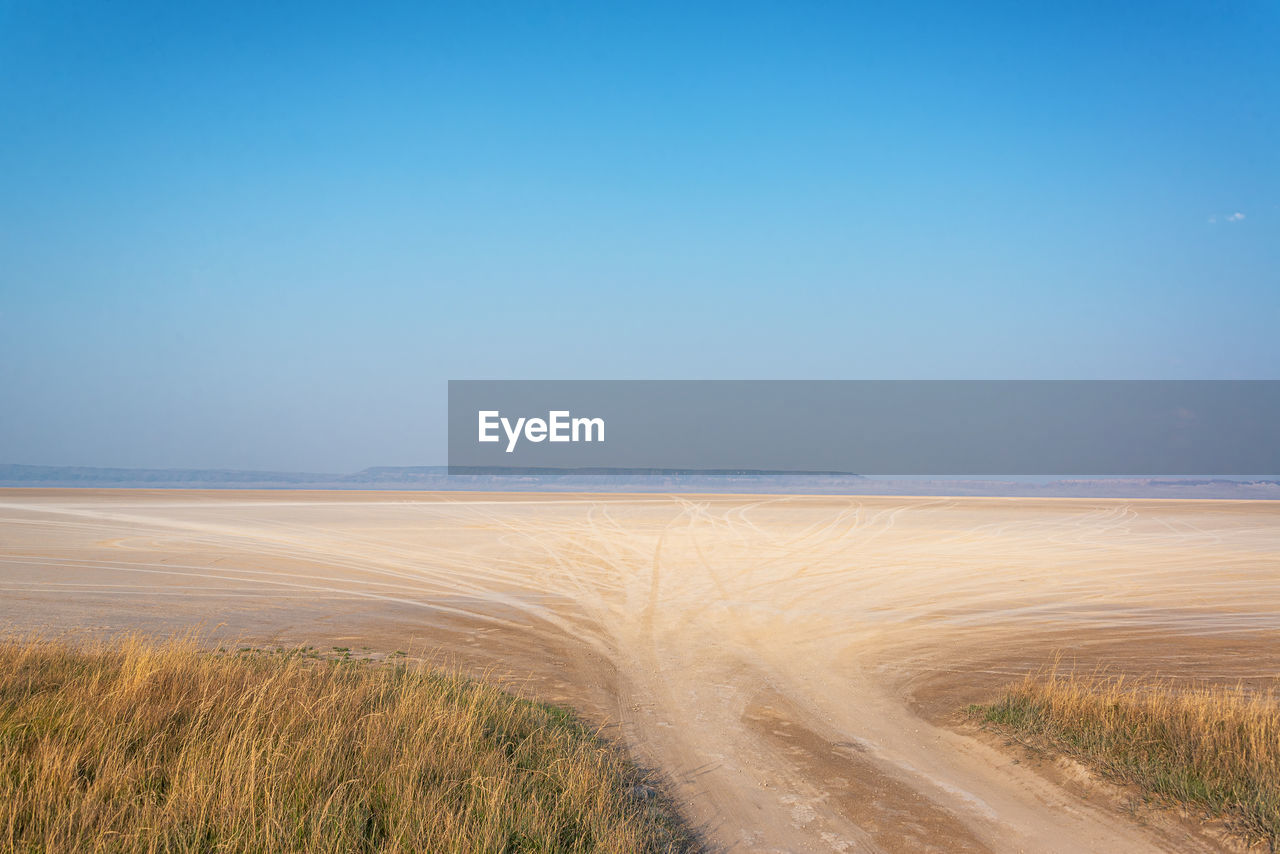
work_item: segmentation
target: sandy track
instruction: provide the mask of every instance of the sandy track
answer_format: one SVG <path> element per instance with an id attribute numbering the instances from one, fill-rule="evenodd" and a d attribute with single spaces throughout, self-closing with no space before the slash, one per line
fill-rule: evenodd
<path id="1" fill-rule="evenodd" d="M 1280 511 L 1275 503 L 1000 499 L 461 495 L 314 493 L 0 491 L 0 618 L 8 628 L 169 629 L 204 621 L 253 638 L 320 643 L 347 637 L 386 649 L 403 648 L 410 637 L 533 676 L 536 688 L 612 718 L 641 760 L 661 768 L 716 845 L 735 851 L 1104 851 L 1195 850 L 1210 843 L 1170 821 L 1141 826 L 1100 798 L 1085 800 L 986 742 L 943 722 L 947 712 L 1058 651 L 1119 667 L 1227 679 L 1274 676 L 1280 639 Z"/>

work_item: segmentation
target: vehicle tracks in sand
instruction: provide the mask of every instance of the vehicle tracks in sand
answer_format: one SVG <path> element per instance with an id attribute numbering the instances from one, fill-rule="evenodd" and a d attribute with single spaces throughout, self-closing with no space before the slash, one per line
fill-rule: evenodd
<path id="1" fill-rule="evenodd" d="M 979 738 L 922 716 L 912 691 L 929 678 L 952 678 L 949 703 L 981 699 L 1004 674 L 1016 676 L 1064 647 L 1086 655 L 1106 638 L 1115 665 L 1160 669 L 1213 639 L 1240 637 L 1241 648 L 1280 629 L 1280 509 L 1274 503 L 870 497 L 432 495 L 428 494 L 120 492 L 105 495 L 49 490 L 0 496 L 0 619 L 15 630 L 109 626 L 151 630 L 224 620 L 246 635 L 320 642 L 338 637 L 396 644 L 406 633 L 492 667 L 526 671 L 594 713 L 611 719 L 638 759 L 665 772 L 677 797 L 716 849 L 749 851 L 1083 851 L 1206 850 L 1212 843 L 1176 821 L 1140 826 L 1106 802 L 1084 800 Z M 1199 666 L 1211 678 L 1217 659 L 1206 655 Z M 1141 639 L 1142 657 L 1123 657 Z"/>

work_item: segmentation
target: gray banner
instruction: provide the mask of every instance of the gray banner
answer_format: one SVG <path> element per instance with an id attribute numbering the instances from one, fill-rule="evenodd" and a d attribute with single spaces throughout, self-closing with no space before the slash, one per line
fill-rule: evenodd
<path id="1" fill-rule="evenodd" d="M 449 465 L 451 474 L 724 472 L 848 473 L 867 475 L 1007 476 L 1280 475 L 1280 381 L 450 381 L 449 386 Z"/>

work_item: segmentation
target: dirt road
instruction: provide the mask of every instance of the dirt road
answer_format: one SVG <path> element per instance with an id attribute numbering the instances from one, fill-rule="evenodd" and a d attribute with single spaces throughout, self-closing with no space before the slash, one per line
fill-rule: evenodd
<path id="1" fill-rule="evenodd" d="M 613 721 L 640 761 L 661 769 L 715 847 L 738 851 L 947 851 L 1050 852 L 1204 850 L 1215 843 L 1176 821 L 1137 821 L 1103 797 L 1086 798 L 1015 755 L 948 722 L 953 711 L 1060 652 L 1079 661 L 1183 678 L 1272 679 L 1280 662 L 1280 505 L 1266 502 L 810 497 L 718 497 L 340 493 L 0 490 L 0 625 L 11 631 L 169 631 L 198 623 L 255 641 L 395 649 L 443 648 L 467 663 L 529 678 L 525 688 Z"/>

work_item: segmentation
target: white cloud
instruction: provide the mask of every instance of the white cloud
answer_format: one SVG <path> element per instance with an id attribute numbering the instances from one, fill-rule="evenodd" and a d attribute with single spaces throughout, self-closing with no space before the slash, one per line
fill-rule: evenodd
<path id="1" fill-rule="evenodd" d="M 1227 216 L 1226 219 L 1229 222 L 1238 222 L 1243 220 L 1246 218 L 1245 214 L 1240 212 L 1236 212 Z"/>
<path id="2" fill-rule="evenodd" d="M 1215 224 L 1221 221 L 1232 223 L 1240 222 L 1246 219 L 1246 215 L 1241 212 L 1235 212 L 1230 214 L 1224 215 L 1213 214 L 1208 217 L 1209 224 Z"/>

